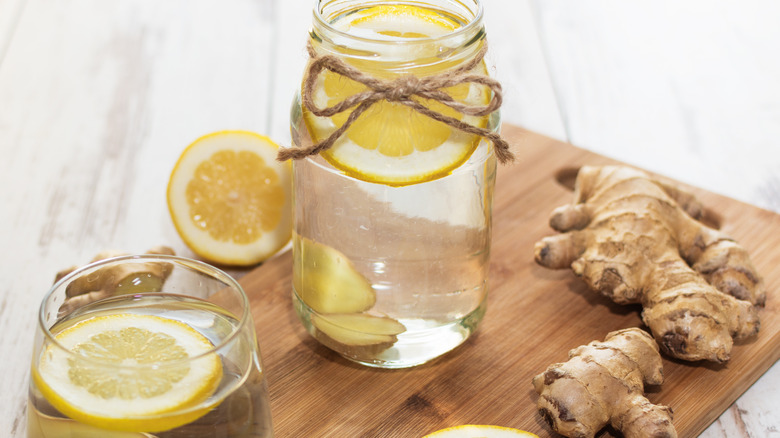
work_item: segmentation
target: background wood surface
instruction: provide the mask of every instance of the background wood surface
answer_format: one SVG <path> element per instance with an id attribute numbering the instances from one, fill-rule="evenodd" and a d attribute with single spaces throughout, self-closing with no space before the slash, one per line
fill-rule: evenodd
<path id="1" fill-rule="evenodd" d="M 111 247 L 137 253 L 159 244 L 170 244 L 182 255 L 192 255 L 174 231 L 165 206 L 164 190 L 170 170 L 183 148 L 198 136 L 219 129 L 248 129 L 267 134 L 281 143 L 289 142 L 287 122 L 290 101 L 305 62 L 304 44 L 313 2 L 309 0 L 119 0 L 0 0 L 0 230 L 2 288 L 0 294 L 1 363 L 0 436 L 23 437 L 27 375 L 36 308 L 59 268 L 87 262 L 95 253 Z M 495 74 L 506 89 L 503 120 L 772 211 L 780 212 L 780 93 L 780 3 L 764 0 L 735 2 L 687 1 L 622 2 L 562 0 L 483 0 Z M 780 367 L 775 365 L 701 435 L 707 437 L 780 437 Z"/>

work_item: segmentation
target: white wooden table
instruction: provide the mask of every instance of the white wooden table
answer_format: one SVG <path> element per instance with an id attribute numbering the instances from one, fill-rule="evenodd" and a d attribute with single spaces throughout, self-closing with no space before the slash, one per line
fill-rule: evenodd
<path id="1" fill-rule="evenodd" d="M 165 206 L 165 188 L 170 170 L 182 149 L 199 135 L 222 129 L 246 129 L 264 133 L 281 143 L 289 142 L 288 108 L 306 59 L 303 48 L 313 0 L 0 0 L 0 247 L 5 248 L 0 257 L 0 388 L 0 436 L 24 437 L 27 376 L 37 306 L 59 268 L 87 262 L 95 253 L 111 247 L 137 253 L 159 244 L 170 244 L 181 255 L 192 255 L 174 231 Z M 780 213 L 780 3 L 770 0 L 731 2 L 657 0 L 652 2 L 532 0 L 484 0 L 492 60 L 506 91 L 504 120 L 727 196 Z M 704 433 L 704 437 L 780 437 L 780 366 L 774 366 Z M 778 299 L 778 285 L 770 285 L 770 299 Z"/>

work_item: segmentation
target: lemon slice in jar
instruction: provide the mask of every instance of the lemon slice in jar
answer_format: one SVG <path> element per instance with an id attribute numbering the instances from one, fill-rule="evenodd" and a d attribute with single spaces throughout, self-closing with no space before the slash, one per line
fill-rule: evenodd
<path id="1" fill-rule="evenodd" d="M 198 255 L 213 262 L 229 265 L 249 266 L 266 260 L 290 241 L 292 233 L 291 208 L 291 164 L 275 161 L 279 146 L 268 138 L 252 132 L 242 131 L 220 131 L 199 138 L 185 149 L 171 173 L 167 193 L 169 211 L 177 231 L 187 245 Z"/>
<path id="2" fill-rule="evenodd" d="M 129 313 L 92 317 L 54 334 L 59 345 L 50 345 L 44 350 L 38 363 L 33 368 L 33 379 L 45 399 L 66 416 L 83 423 L 107 430 L 134 432 L 158 432 L 181 426 L 197 419 L 210 410 L 216 402 L 207 403 L 207 399 L 214 393 L 222 378 L 222 365 L 220 357 L 211 351 L 214 347 L 210 341 L 190 326 L 172 319 L 151 315 Z"/>
<path id="3" fill-rule="evenodd" d="M 299 256 L 294 258 L 293 277 L 293 285 L 296 292 L 304 303 L 317 313 L 359 313 L 369 309 L 376 303 L 376 295 L 369 281 L 355 269 L 352 263 L 344 254 L 332 247 L 311 240 L 296 234 L 293 239 L 293 249 Z"/>
<path id="4" fill-rule="evenodd" d="M 393 318 L 362 313 L 354 313 L 350 314 L 331 314 L 323 315 L 311 314 L 311 322 L 322 336 L 316 336 L 326 345 L 334 347 L 365 347 L 382 345 L 386 348 L 396 342 L 398 335 L 406 331 L 406 327 L 401 323 Z"/>
<path id="5" fill-rule="evenodd" d="M 468 160 L 479 144 L 480 139 L 420 113 L 401 103 L 380 100 L 363 112 L 331 148 L 320 154 L 333 166 L 348 175 L 365 181 L 395 186 L 409 185 L 433 180 L 447 175 Z M 338 29 L 354 35 L 394 41 L 445 35 L 461 26 L 460 22 L 432 10 L 409 5 L 386 5 L 367 8 L 333 23 Z M 365 85 L 330 71 L 325 71 L 318 76 L 314 85 L 312 97 L 315 105 L 320 108 L 330 107 L 353 95 L 368 90 Z M 354 108 L 330 117 L 316 117 L 303 105 L 303 118 L 314 142 L 322 141 L 345 123 Z M 459 102 L 477 106 L 485 106 L 491 98 L 489 88 L 476 84 L 464 83 L 442 90 Z M 488 124 L 488 116 L 466 116 L 435 100 L 413 97 L 411 98 L 431 110 L 483 129 Z M 430 66 L 419 65 L 410 70 L 421 77 L 444 73 L 455 66 L 451 63 L 434 63 Z M 394 66 L 380 73 L 372 71 L 371 75 L 382 75 L 381 79 L 391 79 L 399 75 L 391 72 Z M 474 73 L 488 75 L 483 61 L 475 69 Z M 431 47 L 421 51 L 430 53 L 437 51 L 431 42 Z"/>

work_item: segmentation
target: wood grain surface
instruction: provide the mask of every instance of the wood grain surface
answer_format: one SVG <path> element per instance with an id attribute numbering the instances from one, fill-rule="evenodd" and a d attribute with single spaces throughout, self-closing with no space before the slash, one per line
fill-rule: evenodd
<path id="1" fill-rule="evenodd" d="M 519 157 L 516 164 L 500 168 L 495 198 L 493 249 L 489 282 L 488 312 L 475 336 L 455 350 L 427 364 L 407 370 L 379 370 L 356 365 L 325 348 L 307 334 L 293 312 L 290 298 L 291 252 L 283 253 L 240 280 L 250 297 L 270 388 L 272 411 L 277 437 L 414 437 L 456 424 L 477 423 L 516 427 L 545 436 L 554 435 L 536 412 L 531 378 L 552 363 L 566 360 L 568 349 L 602 338 L 611 330 L 641 325 L 638 306 L 619 306 L 587 289 L 569 270 L 550 271 L 533 263 L 533 245 L 538 239 L 551 233 L 546 220 L 553 207 L 570 202 L 571 192 L 555 177 L 584 164 L 606 164 L 612 160 L 506 124 L 504 130 Z M 650 400 L 674 408 L 674 424 L 682 438 L 698 435 L 780 357 L 780 317 L 774 289 L 780 281 L 780 215 L 693 188 L 722 229 L 742 243 L 750 252 L 770 291 L 767 306 L 760 311 L 762 326 L 759 336 L 734 347 L 731 361 L 725 365 L 664 360 L 665 384 L 647 389 Z"/>

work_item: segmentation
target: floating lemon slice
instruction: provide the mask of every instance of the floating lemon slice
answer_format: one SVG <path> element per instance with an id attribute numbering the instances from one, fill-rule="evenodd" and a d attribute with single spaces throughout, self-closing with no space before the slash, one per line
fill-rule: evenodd
<path id="1" fill-rule="evenodd" d="M 471 134 L 467 134 L 422 114 L 403 104 L 382 100 L 375 103 L 362 113 L 332 147 L 320 154 L 333 166 L 348 175 L 366 181 L 396 186 L 415 184 L 436 179 L 445 176 L 468 160 L 480 142 L 480 138 Z M 460 24 L 431 10 L 408 5 L 369 7 L 350 20 L 336 25 L 358 36 L 362 31 L 396 40 L 444 35 L 456 29 Z M 367 90 L 363 84 L 329 71 L 319 75 L 314 85 L 312 98 L 317 107 L 324 108 L 332 106 L 351 96 Z M 345 123 L 351 112 L 347 111 L 328 117 L 316 117 L 304 106 L 303 117 L 314 142 L 323 140 Z M 489 103 L 490 91 L 482 85 L 465 83 L 442 90 L 459 102 L 481 106 Z M 488 116 L 465 116 L 437 101 L 415 97 L 411 98 L 431 110 L 478 127 L 487 126 Z M 450 62 L 444 64 L 425 58 L 418 67 L 405 71 L 421 76 L 443 73 L 456 66 Z M 432 42 L 430 48 L 417 48 L 423 58 L 437 52 Z M 384 66 L 381 74 L 390 79 L 399 75 L 391 73 L 394 66 Z M 474 73 L 488 74 L 484 63 L 480 63 Z M 368 62 L 357 60 L 357 68 L 370 68 Z"/>
<path id="2" fill-rule="evenodd" d="M 43 395 L 54 407 L 67 416 L 80 422 L 108 430 L 135 432 L 156 432 L 171 429 L 191 422 L 203 415 L 213 406 L 205 402 L 216 389 L 222 377 L 222 362 L 216 353 L 207 353 L 214 348 L 209 340 L 189 326 L 179 321 L 152 315 L 130 314 L 117 314 L 94 317 L 80 322 L 56 334 L 55 338 L 68 352 L 53 344 L 46 348 L 33 372 L 33 379 Z"/>
<path id="3" fill-rule="evenodd" d="M 359 36 L 371 37 L 380 39 L 384 36 L 394 38 L 423 38 L 443 36 L 457 29 L 462 25 L 452 18 L 429 9 L 422 8 L 409 5 L 379 5 L 367 8 L 332 24 L 340 30 Z"/>
<path id="4" fill-rule="evenodd" d="M 440 430 L 427 435 L 422 438 L 538 438 L 538 436 L 532 433 L 517 429 L 490 425 L 462 425 Z"/>
<path id="5" fill-rule="evenodd" d="M 175 166 L 170 177 L 167 194 L 168 207 L 176 229 L 187 245 L 198 255 L 216 263 L 247 266 L 261 262 L 274 254 L 290 240 L 292 231 L 291 212 L 291 187 L 290 164 L 276 161 L 278 146 L 266 137 L 247 131 L 220 131 L 200 138 L 185 149 Z"/>

